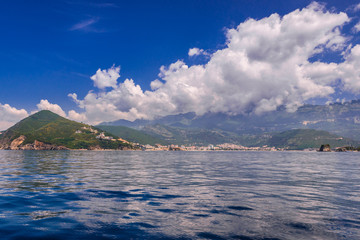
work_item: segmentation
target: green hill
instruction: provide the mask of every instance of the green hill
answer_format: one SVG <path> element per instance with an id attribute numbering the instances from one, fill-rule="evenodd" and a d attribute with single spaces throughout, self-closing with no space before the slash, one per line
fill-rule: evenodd
<path id="1" fill-rule="evenodd" d="M 11 145 L 17 143 L 19 149 L 31 149 L 33 143 L 40 142 L 52 146 L 55 150 L 57 146 L 62 146 L 69 149 L 121 149 L 125 147 L 130 148 L 130 145 L 117 140 L 115 136 L 106 132 L 102 134 L 101 130 L 88 125 L 69 120 L 47 110 L 43 110 L 32 115 L 22 120 L 4 132 L 0 137 L 0 149 L 9 149 Z"/>
<path id="2" fill-rule="evenodd" d="M 311 129 L 297 129 L 295 130 L 290 130 L 279 133 L 274 135 L 268 140 L 267 145 L 282 148 L 293 150 L 300 150 L 308 148 L 319 148 L 323 144 L 329 144 L 333 148 L 345 146 L 358 146 L 360 142 L 345 138 L 341 137 L 337 135 L 329 133 L 330 132 Z"/>
<path id="3" fill-rule="evenodd" d="M 117 136 L 120 136 L 125 140 L 142 144 L 148 144 L 153 145 L 157 144 L 161 144 L 165 145 L 170 143 L 169 142 L 163 139 L 152 136 L 141 131 L 126 127 L 122 126 L 111 126 L 99 125 L 95 127 L 108 132 Z"/>

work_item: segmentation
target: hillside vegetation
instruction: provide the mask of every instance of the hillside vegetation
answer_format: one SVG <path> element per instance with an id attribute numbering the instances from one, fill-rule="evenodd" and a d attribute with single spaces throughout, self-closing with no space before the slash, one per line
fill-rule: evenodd
<path id="1" fill-rule="evenodd" d="M 25 136 L 25 140 L 21 144 L 21 146 L 34 143 L 35 140 L 43 143 L 58 146 L 63 146 L 70 149 L 120 149 L 124 147 L 130 147 L 130 145 L 116 140 L 108 140 L 97 138 L 102 131 L 91 126 L 66 119 L 48 110 L 43 110 L 28 117 L 22 120 L 6 131 L 0 136 L 0 147 L 9 146 L 11 142 L 21 136 Z M 117 138 L 113 135 L 105 132 L 104 136 L 110 138 Z"/>
<path id="2" fill-rule="evenodd" d="M 359 146 L 359 142 L 346 138 L 341 137 L 337 135 L 329 133 L 329 132 L 311 129 L 298 129 L 292 130 L 282 132 L 274 135 L 267 141 L 267 145 L 276 147 L 281 148 L 285 148 L 291 150 L 300 150 L 310 148 L 319 148 L 323 144 L 329 144 L 333 148 L 341 147 L 346 146 Z"/>
<path id="3" fill-rule="evenodd" d="M 60 146 L 69 149 L 117 149 L 132 148 L 133 144 L 128 142 L 134 142 L 153 145 L 157 144 L 168 145 L 172 144 L 206 146 L 211 144 L 216 145 L 226 143 L 231 143 L 248 147 L 261 147 L 265 145 L 272 147 L 281 148 L 292 150 L 298 150 L 310 148 L 318 148 L 323 144 L 330 144 L 332 148 L 347 146 L 359 147 L 360 143 L 356 141 L 322 130 L 306 129 L 299 129 L 282 131 L 262 132 L 253 134 L 240 132 L 236 131 L 235 127 L 233 131 L 213 128 L 207 129 L 206 123 L 202 128 L 198 127 L 171 126 L 162 124 L 146 125 L 138 129 L 134 129 L 122 126 L 104 126 L 102 125 L 95 127 L 69 120 L 49 111 L 44 110 L 34 114 L 22 120 L 4 132 L 0 136 L 0 149 L 33 149 L 37 150 L 46 149 L 60 149 L 55 146 Z M 192 114 L 167 117 L 163 122 L 170 121 L 180 121 L 186 124 L 185 118 L 192 117 L 194 125 L 198 120 Z M 217 115 L 219 119 L 223 119 L 223 116 Z M 227 121 L 234 121 L 228 118 Z"/>
<path id="4" fill-rule="evenodd" d="M 141 131 L 127 127 L 123 126 L 113 126 L 99 125 L 95 127 L 107 132 L 120 137 L 128 141 L 141 144 L 148 144 L 152 145 L 159 144 L 169 144 L 169 142 L 164 139 L 153 136 Z"/>

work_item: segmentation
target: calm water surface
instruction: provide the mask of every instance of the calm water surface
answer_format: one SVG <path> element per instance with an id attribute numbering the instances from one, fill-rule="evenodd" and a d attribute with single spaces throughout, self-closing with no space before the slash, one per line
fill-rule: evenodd
<path id="1" fill-rule="evenodd" d="M 134 152 L 108 151 L 104 152 L 84 151 L 0 151 L 0 239 L 7 239 L 247 239 L 360 239 L 360 153 L 273 152 Z"/>

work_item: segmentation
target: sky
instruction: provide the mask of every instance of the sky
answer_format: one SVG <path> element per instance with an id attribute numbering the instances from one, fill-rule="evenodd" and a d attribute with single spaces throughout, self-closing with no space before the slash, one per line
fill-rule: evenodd
<path id="1" fill-rule="evenodd" d="M 351 100 L 360 98 L 360 1 L 335 1 L 275 0 L 271 1 L 243 0 L 194 0 L 172 1 L 165 0 L 143 1 L 98 1 L 68 0 L 48 1 L 4 0 L 0 9 L 0 66 L 0 130 L 4 130 L 20 120 L 37 111 L 47 109 L 71 119 L 91 124 L 119 120 L 152 119 L 167 115 L 191 112 L 201 115 L 208 112 L 231 114 L 261 114 L 284 106 L 289 111 L 294 111 L 304 103 L 323 104 L 330 102 Z"/>

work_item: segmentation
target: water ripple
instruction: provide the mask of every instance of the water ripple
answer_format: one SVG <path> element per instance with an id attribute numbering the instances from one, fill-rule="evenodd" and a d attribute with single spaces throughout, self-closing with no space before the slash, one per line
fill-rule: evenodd
<path id="1" fill-rule="evenodd" d="M 358 153 L 330 154 L 295 152 L 136 152 L 109 151 L 105 152 L 75 151 L 0 151 L 0 239 L 241 239 L 246 240 L 285 239 L 357 239 L 360 235 L 360 164 L 358 160 Z"/>

